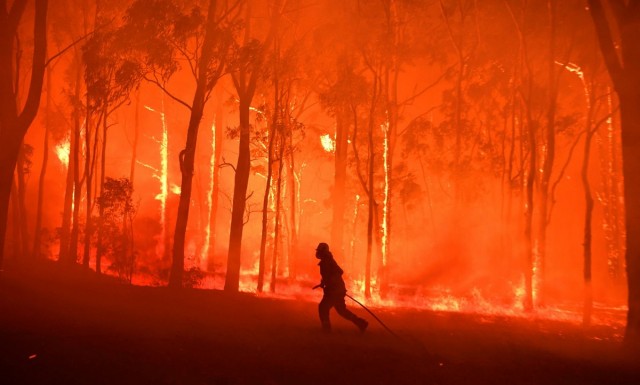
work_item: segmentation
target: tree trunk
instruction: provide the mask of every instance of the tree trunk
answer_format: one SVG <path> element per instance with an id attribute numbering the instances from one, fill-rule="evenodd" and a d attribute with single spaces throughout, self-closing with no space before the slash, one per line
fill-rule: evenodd
<path id="1" fill-rule="evenodd" d="M 635 345 L 640 345 L 640 198 L 640 150 L 640 111 L 638 107 L 640 103 L 640 95 L 637 87 L 629 94 L 620 94 L 621 105 L 620 109 L 622 126 L 622 143 L 625 211 L 626 217 L 626 259 L 628 286 L 628 312 L 625 339 Z M 640 86 L 640 81 L 635 81 L 636 86 Z"/>
<path id="2" fill-rule="evenodd" d="M 80 207 L 82 195 L 82 179 L 80 173 L 81 137 L 82 121 L 79 106 L 74 107 L 74 108 L 74 114 L 73 119 L 74 123 L 73 134 L 73 143 L 76 144 L 71 146 L 70 158 L 73 157 L 73 180 L 74 184 L 73 205 L 72 223 L 69 248 L 69 261 L 76 263 L 78 258 L 78 247 L 80 224 L 79 225 Z M 82 72 L 82 60 L 80 52 L 76 52 L 76 59 L 75 63 L 76 67 L 75 92 L 74 99 L 79 102 L 81 99 L 81 87 L 83 79 Z"/>
<path id="3" fill-rule="evenodd" d="M 533 121 L 530 115 L 530 111 L 527 111 L 527 124 L 529 152 L 529 164 L 526 181 L 525 226 L 524 230 L 525 242 L 525 262 L 524 266 L 525 290 L 525 294 L 523 306 L 526 311 L 533 311 L 533 290 L 534 252 L 533 248 L 534 238 L 532 229 L 533 227 L 534 205 L 534 193 L 533 189 L 537 167 L 537 154 L 536 134 Z"/>
<path id="4" fill-rule="evenodd" d="M 206 30 L 200 59 L 198 65 L 197 85 L 192 104 L 185 148 L 180 154 L 179 158 L 182 177 L 181 182 L 181 191 L 174 235 L 173 255 L 169 286 L 175 288 L 182 288 L 184 268 L 184 249 L 193 182 L 194 163 L 198 132 L 206 101 L 205 95 L 216 83 L 210 84 L 210 63 L 212 59 L 215 35 L 216 20 L 216 0 L 210 0 L 208 9 Z"/>
<path id="5" fill-rule="evenodd" d="M 43 208 L 45 189 L 45 178 L 47 169 L 49 153 L 49 130 L 52 101 L 51 88 L 52 88 L 51 75 L 51 69 L 47 73 L 47 93 L 45 117 L 45 125 L 43 149 L 43 156 L 38 184 L 38 192 L 35 223 L 34 234 L 34 241 L 32 253 L 34 259 L 38 259 L 42 257 L 42 222 Z"/>
<path id="6" fill-rule="evenodd" d="M 21 256 L 26 257 L 30 256 L 29 249 L 28 220 L 26 205 L 26 191 L 25 168 L 26 161 L 25 146 L 22 142 L 19 153 L 16 171 L 17 185 L 17 195 L 19 215 L 19 228 L 21 247 Z"/>
<path id="7" fill-rule="evenodd" d="M 129 180 L 132 186 L 134 185 L 134 181 L 135 173 L 137 158 L 137 151 L 139 136 L 140 121 L 139 117 L 140 103 L 140 90 L 137 90 L 135 98 L 134 127 L 134 137 L 132 145 L 132 149 L 130 171 Z"/>
<path id="8" fill-rule="evenodd" d="M 87 110 L 85 126 L 85 168 L 84 166 L 86 189 L 86 203 L 84 243 L 83 258 L 83 265 L 85 268 L 89 268 L 90 257 L 91 241 L 93 230 L 93 220 L 92 216 L 93 196 L 92 186 L 93 172 L 91 158 L 91 132 L 90 128 L 91 124 L 91 113 L 87 99 Z"/>
<path id="9" fill-rule="evenodd" d="M 591 131 L 591 125 L 587 123 L 587 131 L 585 139 L 585 144 L 581 174 L 581 178 L 584 190 L 585 202 L 584 242 L 583 245 L 583 268 L 584 290 L 583 315 L 583 326 L 589 326 L 591 321 L 591 315 L 593 306 L 592 293 L 592 214 L 594 204 L 589 181 L 588 174 L 591 142 L 594 132 Z M 588 113 L 590 118 L 591 112 Z"/>
<path id="10" fill-rule="evenodd" d="M 69 262 L 69 246 L 71 230 L 72 207 L 73 203 L 73 166 L 74 160 L 71 154 L 75 145 L 74 142 L 74 136 L 69 131 L 69 156 L 67 164 L 67 172 L 65 186 L 65 194 L 63 204 L 63 215 L 62 219 L 59 252 L 59 261 L 66 263 Z"/>
<path id="11" fill-rule="evenodd" d="M 538 273 L 538 277 L 539 289 L 537 298 L 540 303 L 544 303 L 544 279 L 546 267 L 546 253 L 548 218 L 549 211 L 548 207 L 549 199 L 549 183 L 553 169 L 555 157 L 555 123 L 557 92 L 557 83 L 555 51 L 556 30 L 555 21 L 555 0 L 548 0 L 548 5 L 550 28 L 550 36 L 548 66 L 548 98 L 546 130 L 546 151 L 543 152 L 542 167 L 542 172 L 540 182 L 540 211 L 538 233 L 538 261 L 535 267 Z"/>
<path id="12" fill-rule="evenodd" d="M 44 75 L 46 51 L 46 25 L 48 0 L 35 0 L 34 34 L 34 46 L 31 75 L 28 94 L 23 109 L 19 113 L 14 86 L 15 74 L 12 60 L 14 56 L 14 40 L 27 1 L 21 0 L 13 3 L 12 13 L 0 15 L 0 78 L 0 128 L 0 188 L 0 272 L 3 265 L 5 243 L 11 187 L 18 154 L 23 138 L 36 115 L 40 102 Z"/>
<path id="13" fill-rule="evenodd" d="M 104 194 L 104 187 L 106 176 L 106 161 L 107 135 L 107 116 L 106 105 L 102 115 L 102 139 L 100 175 L 100 195 Z M 104 253 L 104 248 L 102 236 L 102 223 L 104 215 L 104 205 L 100 205 L 99 210 L 99 229 L 97 238 L 96 255 L 96 273 L 101 275 L 102 257 Z M 96 130 L 96 136 L 98 131 Z"/>
<path id="14" fill-rule="evenodd" d="M 222 149 L 223 130 L 224 120 L 223 121 L 224 112 L 222 108 L 221 96 L 218 96 L 218 104 L 215 119 L 215 131 L 213 132 L 214 148 L 212 169 L 213 187 L 211 192 L 212 196 L 211 198 L 210 223 L 209 250 L 208 268 L 214 272 L 215 268 L 214 258 L 216 250 L 217 238 L 216 236 L 218 204 L 219 200 L 220 182 L 220 172 L 219 161 L 221 157 Z"/>
<path id="15" fill-rule="evenodd" d="M 16 179 L 15 176 L 12 182 L 11 195 L 11 200 L 12 226 L 12 232 L 11 255 L 14 259 L 19 257 L 23 255 L 22 246 L 22 238 L 20 220 L 20 210 L 19 197 Z"/>
<path id="16" fill-rule="evenodd" d="M 289 178 L 291 207 L 290 208 L 290 233 L 289 264 L 289 279 L 291 282 L 295 281 L 297 274 L 297 261 L 299 250 L 298 238 L 297 211 L 299 206 L 297 202 L 298 191 L 296 186 L 294 152 L 293 146 L 290 142 L 289 151 L 289 160 L 290 160 L 288 176 Z M 345 256 L 343 247 L 343 251 L 341 255 Z M 291 142 L 291 134 L 289 137 Z"/>
<path id="17" fill-rule="evenodd" d="M 251 100 L 253 96 L 253 89 L 251 93 L 241 93 L 239 106 L 240 110 L 240 135 L 238 157 L 235 173 L 234 184 L 234 191 L 232 205 L 232 215 L 230 229 L 229 247 L 227 265 L 227 269 L 224 290 L 233 292 L 238 291 L 240 274 L 242 233 L 243 233 L 246 199 L 246 194 L 248 183 L 250 168 L 250 150 L 249 146 L 250 138 L 250 133 L 249 110 Z"/>
<path id="18" fill-rule="evenodd" d="M 594 22 L 603 56 L 620 101 L 621 134 L 623 167 L 626 232 L 626 257 L 628 292 L 628 310 L 625 340 L 629 345 L 640 346 L 640 198 L 640 140 L 640 81 L 640 46 L 636 43 L 640 37 L 640 13 L 635 2 L 610 2 L 612 16 L 608 19 L 601 0 L 589 0 L 589 9 Z M 618 29 L 620 42 L 615 42 L 611 29 Z"/>
<path id="19" fill-rule="evenodd" d="M 173 255 L 172 265 L 169 286 L 176 288 L 182 287 L 184 267 L 184 251 L 187 225 L 192 193 L 194 162 L 198 131 L 204 108 L 204 88 L 199 85 L 196 90 L 192 106 L 191 114 L 189 123 L 185 148 L 180 154 L 179 160 L 182 177 L 181 182 L 181 191 L 176 221 L 176 225 L 174 234 Z M 208 16 L 213 19 L 213 15 Z"/>
<path id="20" fill-rule="evenodd" d="M 264 282 L 266 247 L 268 235 L 268 216 L 269 201 L 273 171 L 273 149 L 275 141 L 275 137 L 277 134 L 275 129 L 276 125 L 274 123 L 269 131 L 267 161 L 267 172 L 265 184 L 265 190 L 263 198 L 262 213 L 262 223 L 259 262 L 258 274 L 257 291 L 262 292 L 263 290 Z"/>
<path id="21" fill-rule="evenodd" d="M 332 211 L 331 244 L 332 248 L 337 251 L 339 255 L 345 255 L 344 234 L 345 206 L 347 164 L 348 146 L 348 123 L 340 109 L 336 113 L 336 125 L 334 187 L 332 193 Z"/>
<path id="22" fill-rule="evenodd" d="M 277 265 L 279 253 L 279 248 L 281 233 L 280 228 L 281 206 L 282 179 L 284 160 L 284 137 L 283 128 L 279 127 L 279 135 L 278 163 L 279 161 L 275 198 L 276 200 L 274 238 L 274 248 L 272 260 L 272 272 L 270 286 L 270 290 L 273 294 L 276 288 L 277 272 Z"/>

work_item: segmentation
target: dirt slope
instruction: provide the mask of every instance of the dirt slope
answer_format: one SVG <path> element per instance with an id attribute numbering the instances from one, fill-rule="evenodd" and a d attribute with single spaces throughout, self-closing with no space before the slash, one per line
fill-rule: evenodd
<path id="1" fill-rule="evenodd" d="M 8 266 L 0 277 L 0 384 L 279 384 L 640 384 L 640 360 L 626 359 L 618 341 L 611 339 L 612 331 L 605 328 L 582 329 L 574 325 L 552 322 L 404 310 L 375 312 L 402 338 L 394 338 L 362 310 L 348 305 L 370 321 L 370 328 L 364 334 L 332 312 L 335 332 L 327 335 L 321 332 L 317 318 L 317 303 L 263 298 L 248 294 L 230 294 L 218 291 L 193 290 L 171 291 L 165 288 L 131 287 L 75 269 L 67 272 L 53 263 L 35 268 Z"/>

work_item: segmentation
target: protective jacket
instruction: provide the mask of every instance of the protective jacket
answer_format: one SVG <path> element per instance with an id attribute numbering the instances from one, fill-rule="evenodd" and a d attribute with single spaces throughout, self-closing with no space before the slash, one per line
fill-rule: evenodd
<path id="1" fill-rule="evenodd" d="M 344 295 L 346 293 L 346 289 L 344 281 L 342 278 L 343 271 L 339 266 L 333 257 L 332 252 L 326 251 L 320 257 L 320 262 L 319 262 L 321 278 L 321 285 L 325 293 L 338 294 Z"/>

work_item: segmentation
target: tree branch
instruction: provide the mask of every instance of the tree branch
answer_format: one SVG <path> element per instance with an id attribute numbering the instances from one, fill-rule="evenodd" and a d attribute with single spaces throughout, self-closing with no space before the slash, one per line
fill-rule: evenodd
<path id="1" fill-rule="evenodd" d="M 604 58 L 605 63 L 616 88 L 622 86 L 623 82 L 623 69 L 616 51 L 612 34 L 605 13 L 602 2 L 601 0 L 588 0 L 589 8 L 596 30 L 598 39 Z"/>
<path id="2" fill-rule="evenodd" d="M 189 104 L 175 96 L 169 91 L 156 79 L 152 79 L 148 77 L 145 74 L 144 78 L 145 80 L 150 82 L 150 83 L 154 84 L 158 87 L 167 95 L 172 99 L 180 104 L 184 106 L 191 111 L 193 109 L 192 108 Z"/>

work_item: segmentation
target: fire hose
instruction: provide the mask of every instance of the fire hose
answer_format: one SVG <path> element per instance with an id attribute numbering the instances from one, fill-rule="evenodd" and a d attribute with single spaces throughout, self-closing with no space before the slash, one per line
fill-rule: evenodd
<path id="1" fill-rule="evenodd" d="M 400 337 L 395 333 L 381 320 L 368 308 L 363 304 L 345 292 L 345 296 L 349 298 L 359 305 L 365 310 L 381 324 L 390 334 L 399 339 L 401 339 L 401 337 Z M 314 286 L 313 289 L 314 290 L 321 287 L 320 283 L 319 285 Z"/>

